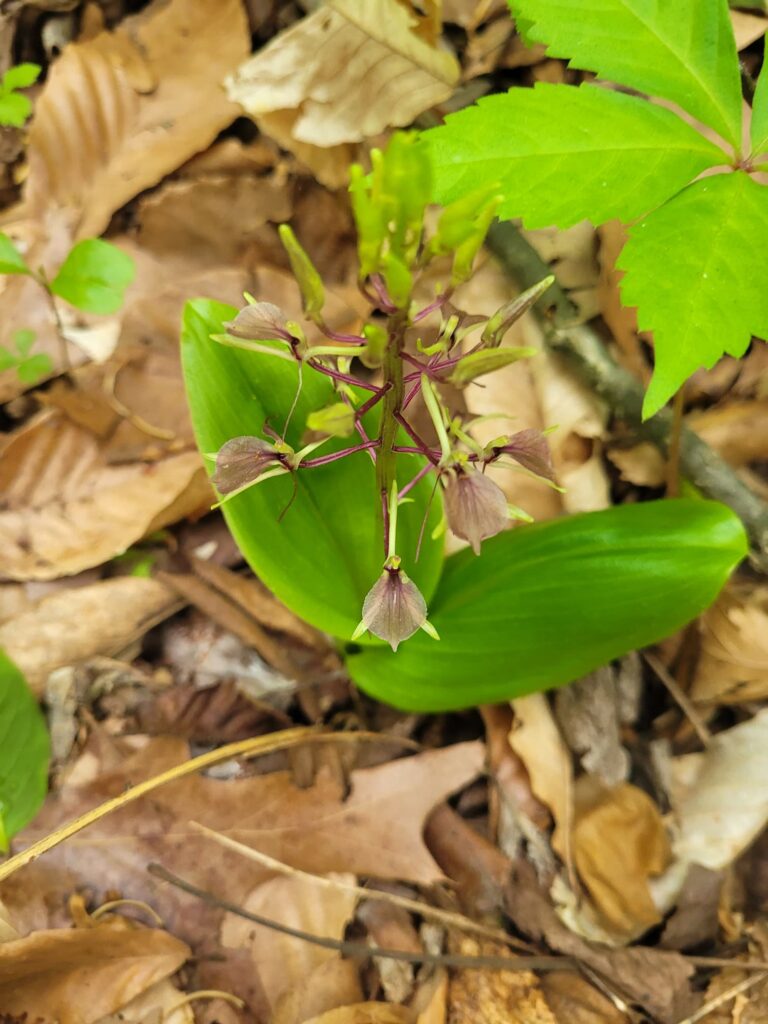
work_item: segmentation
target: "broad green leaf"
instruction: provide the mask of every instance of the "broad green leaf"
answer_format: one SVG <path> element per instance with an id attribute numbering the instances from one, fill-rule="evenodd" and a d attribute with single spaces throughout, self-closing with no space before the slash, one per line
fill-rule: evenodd
<path id="1" fill-rule="evenodd" d="M 22 127 L 32 112 L 32 103 L 27 96 L 17 93 L 8 93 L 0 94 L 0 125 L 4 125 L 16 127 Z"/>
<path id="2" fill-rule="evenodd" d="M 753 100 L 752 111 L 751 134 L 752 153 L 756 156 L 768 152 L 768 61 L 764 58 L 763 66 L 758 81 Z"/>
<path id="3" fill-rule="evenodd" d="M 585 218 L 597 224 L 616 218 L 629 221 L 668 199 L 706 168 L 723 163 L 723 152 L 669 111 L 638 98 L 588 84 L 579 87 L 541 83 L 531 89 L 517 88 L 479 100 L 478 104 L 448 116 L 445 124 L 424 134 L 432 153 L 437 201 L 445 204 L 486 184 L 496 182 L 503 197 L 499 217 L 523 217 L 526 227 L 570 226 Z"/>
<path id="4" fill-rule="evenodd" d="M 283 602 L 315 626 L 343 639 L 351 636 L 360 620 L 364 597 L 381 573 L 384 557 L 380 515 L 373 463 L 364 451 L 323 467 L 303 470 L 298 475 L 298 494 L 280 523 L 277 518 L 291 498 L 292 481 L 283 476 L 250 487 L 223 504 L 223 513 L 238 545 L 256 573 Z M 265 420 L 280 432 L 297 390 L 297 364 L 271 356 L 228 347 L 210 340 L 236 313 L 235 308 L 203 299 L 187 303 L 184 318 L 182 353 L 186 385 L 198 444 L 204 453 L 214 453 L 227 441 L 236 436 L 261 434 Z M 424 534 L 419 562 L 415 561 L 416 542 L 433 484 L 426 479 L 409 493 L 416 501 L 402 506 L 398 519 L 399 549 L 406 570 L 428 600 L 433 594 L 442 565 L 442 543 L 429 538 L 440 517 L 439 498 L 433 505 Z M 298 449 L 308 415 L 329 406 L 337 397 L 328 379 L 305 367 L 303 387 L 285 440 Z M 400 455 L 398 469 L 404 484 L 421 468 L 421 458 Z M 357 437 L 331 440 L 314 454 L 318 456 L 355 445 Z M 365 423 L 371 436 L 375 433 L 378 411 L 373 409 Z"/>
<path id="5" fill-rule="evenodd" d="M 740 141 L 742 99 L 737 51 L 726 0 L 509 0 L 512 13 L 517 16 L 527 41 L 545 43 L 550 55 L 569 59 L 571 66 L 596 72 L 598 76 L 674 102 L 696 118 L 712 127 L 736 148 Z"/>
<path id="6" fill-rule="evenodd" d="M 40 75 L 41 69 L 39 65 L 32 63 L 23 63 L 8 69 L 2 77 L 2 87 L 4 91 L 26 88 L 34 84 Z"/>
<path id="7" fill-rule="evenodd" d="M 34 817 L 45 797 L 47 786 L 47 773 L 50 750 L 48 734 L 43 716 L 22 674 L 12 661 L 0 650 L 0 851 L 7 852 L 7 841 L 17 833 Z"/>
<path id="8" fill-rule="evenodd" d="M 516 529 L 485 542 L 480 558 L 468 550 L 448 558 L 429 616 L 442 638 L 438 643 L 418 634 L 395 654 L 382 648 L 349 655 L 348 666 L 357 685 L 378 699 L 411 711 L 440 711 L 499 701 L 568 683 L 614 658 L 670 635 L 709 605 L 747 549 L 745 533 L 739 519 L 724 506 L 712 502 L 675 500 L 620 507 Z"/>
<path id="9" fill-rule="evenodd" d="M 6 234 L 0 232 L 0 274 L 30 274 L 31 272 L 29 268 L 11 240 Z"/>
<path id="10" fill-rule="evenodd" d="M 51 284 L 52 291 L 77 308 L 90 313 L 103 314 L 114 313 L 122 306 L 124 289 L 132 282 L 135 275 L 135 267 L 132 258 L 116 247 L 100 239 L 86 239 L 76 244 L 70 251 Z"/>
<path id="11" fill-rule="evenodd" d="M 655 370 L 645 398 L 643 415 L 647 417 L 657 412 L 691 374 L 703 366 L 710 369 L 725 352 L 737 358 L 744 354 L 753 335 L 768 339 L 768 288 L 755 263 L 756 255 L 763 251 L 768 233 L 768 189 L 741 172 L 703 178 L 630 229 L 629 239 L 616 264 L 626 274 L 621 284 L 624 304 L 637 306 L 640 329 L 654 331 Z"/>

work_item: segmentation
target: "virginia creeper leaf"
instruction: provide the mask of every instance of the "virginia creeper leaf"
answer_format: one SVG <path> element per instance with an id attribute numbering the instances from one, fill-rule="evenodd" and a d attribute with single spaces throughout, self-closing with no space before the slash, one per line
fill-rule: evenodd
<path id="1" fill-rule="evenodd" d="M 292 481 L 287 477 L 274 478 L 248 488 L 223 505 L 224 516 L 241 552 L 262 580 L 286 605 L 315 626 L 341 638 L 350 638 L 360 620 L 364 596 L 381 574 L 384 557 L 379 498 L 376 492 L 374 466 L 366 452 L 360 452 L 328 465 L 298 472 L 296 498 L 280 523 L 278 517 L 292 496 Z M 182 354 L 187 391 L 198 444 L 203 453 L 214 453 L 234 436 L 261 435 L 264 422 L 280 433 L 297 390 L 298 368 L 294 362 L 225 346 L 211 340 L 238 312 L 233 307 L 202 299 L 187 304 L 184 316 Z M 404 567 L 429 602 L 443 564 L 442 543 L 429 537 L 442 516 L 438 499 L 433 505 L 424 533 L 419 561 L 415 560 L 416 543 L 433 483 L 425 479 L 408 494 L 415 502 L 402 505 L 398 518 L 398 549 Z M 303 386 L 285 440 L 296 449 L 300 447 L 307 416 L 339 400 L 329 380 L 305 366 Z M 398 472 L 405 484 L 423 464 L 419 457 L 398 456 Z M 355 445 L 358 438 L 332 439 L 314 454 L 321 455 Z M 366 420 L 369 436 L 375 436 L 378 410 L 373 409 Z"/>
<path id="2" fill-rule="evenodd" d="M 135 266 L 132 258 L 116 247 L 100 239 L 86 239 L 76 244 L 70 251 L 51 284 L 51 290 L 77 308 L 87 312 L 102 314 L 114 313 L 122 306 L 124 289 L 131 283 L 135 275 Z"/>
<path id="3" fill-rule="evenodd" d="M 539 83 L 533 89 L 515 88 L 505 94 L 486 97 L 473 106 L 448 116 L 445 124 L 424 134 L 431 148 L 437 201 L 445 204 L 487 183 L 497 183 L 504 198 L 499 210 L 500 218 L 522 217 L 529 229 L 554 225 L 565 228 L 586 218 L 596 224 L 615 218 L 628 221 L 647 212 L 676 193 L 704 169 L 724 162 L 723 152 L 669 111 L 635 97 L 592 85 L 570 86 Z"/>
<path id="4" fill-rule="evenodd" d="M 747 553 L 746 537 L 740 521 L 727 507 L 711 502 L 683 499 L 612 508 L 508 531 L 484 543 L 480 558 L 468 550 L 448 558 L 429 616 L 441 637 L 439 643 L 418 634 L 395 655 L 386 649 L 370 649 L 348 656 L 351 674 L 360 687 L 378 699 L 410 711 L 440 711 L 500 701 L 569 682 L 623 654 L 666 637 L 696 616 L 714 599 L 732 569 Z"/>
<path id="5" fill-rule="evenodd" d="M 741 113 L 741 90 L 737 51 L 726 0 L 508 0 L 527 41 L 547 44 L 549 55 L 568 58 L 572 67 L 594 71 L 600 76 L 654 96 L 670 99 L 696 118 L 714 128 L 724 139 L 737 147 L 740 141 Z"/>
<path id="6" fill-rule="evenodd" d="M 28 97 L 20 93 L 10 92 L 0 94 L 0 125 L 4 125 L 16 127 L 22 127 L 32 112 L 32 103 Z"/>
<path id="7" fill-rule="evenodd" d="M 29 87 L 37 81 L 41 71 L 41 66 L 33 63 L 21 63 L 10 68 L 2 75 L 2 88 L 5 92 Z"/>
<path id="8" fill-rule="evenodd" d="M 752 151 L 754 155 L 768 153 L 768 61 L 764 59 L 763 66 L 758 81 L 753 100 L 752 110 L 751 137 Z"/>
<path id="9" fill-rule="evenodd" d="M 763 250 L 768 232 L 768 189 L 741 172 L 703 178 L 630 229 L 628 241 L 616 265 L 627 273 L 621 284 L 624 304 L 637 306 L 640 329 L 654 331 L 655 370 L 644 401 L 643 414 L 646 418 L 658 411 L 688 377 L 700 367 L 711 368 L 724 353 L 741 358 L 754 335 L 768 339 L 768 287 L 755 266 L 755 255 Z"/>
<path id="10" fill-rule="evenodd" d="M 9 237 L 3 233 L 0 233 L 0 274 L 29 274 L 30 270 L 22 257 Z"/>
<path id="11" fill-rule="evenodd" d="M 0 851 L 7 852 L 7 841 L 22 829 L 34 816 L 45 798 L 47 787 L 47 770 L 50 753 L 49 740 L 44 718 L 21 672 L 5 653 L 0 650 Z"/>

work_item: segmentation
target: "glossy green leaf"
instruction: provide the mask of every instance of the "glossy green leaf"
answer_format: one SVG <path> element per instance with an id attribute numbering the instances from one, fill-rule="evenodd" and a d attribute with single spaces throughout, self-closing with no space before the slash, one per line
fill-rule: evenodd
<path id="1" fill-rule="evenodd" d="M 627 652 L 659 640 L 686 624 L 710 604 L 748 547 L 740 520 L 725 505 L 688 499 L 619 507 L 516 529 L 485 542 L 480 558 L 466 550 L 448 559 L 429 614 L 442 639 L 438 643 L 419 634 L 396 653 L 379 649 L 349 655 L 349 670 L 360 687 L 378 699 L 411 711 L 438 711 L 500 701 L 569 682 Z"/>
<path id="2" fill-rule="evenodd" d="M 7 851 L 7 842 L 33 818 L 45 798 L 50 745 L 44 718 L 21 672 L 4 653 L 0 650 L 0 851 Z"/>
<path id="3" fill-rule="evenodd" d="M 132 282 L 135 275 L 135 265 L 131 257 L 116 247 L 100 239 L 86 239 L 76 244 L 70 251 L 51 284 L 51 290 L 77 308 L 94 314 L 108 314 L 116 312 L 122 306 L 124 289 Z"/>
<path id="4" fill-rule="evenodd" d="M 8 69 L 2 76 L 2 89 L 5 91 L 26 88 L 34 84 L 37 80 L 41 71 L 40 65 L 28 62 L 16 65 Z"/>
<path id="5" fill-rule="evenodd" d="M 617 262 L 617 267 L 626 272 L 621 284 L 623 303 L 638 307 L 639 328 L 654 332 L 655 370 L 644 401 L 643 416 L 654 415 L 696 369 L 713 366 L 725 352 L 737 358 L 743 356 L 753 335 L 768 339 L 768 287 L 755 265 L 756 254 L 762 253 L 768 233 L 768 189 L 741 172 L 708 177 L 700 180 L 630 229 L 628 241 Z"/>
<path id="6" fill-rule="evenodd" d="M 224 504 L 223 513 L 238 545 L 256 573 L 281 600 L 310 623 L 338 637 L 349 638 L 360 621 L 363 598 L 381 573 L 384 556 L 380 514 L 373 464 L 364 451 L 328 465 L 299 472 L 297 497 L 280 523 L 277 518 L 291 498 L 292 481 L 287 477 L 271 479 L 247 489 Z M 227 440 L 240 435 L 260 435 L 265 421 L 280 432 L 296 392 L 298 369 L 294 362 L 225 346 L 210 340 L 237 311 L 232 307 L 204 299 L 186 304 L 182 349 L 186 385 L 198 443 L 203 453 L 215 453 Z M 439 499 L 432 506 L 418 563 L 415 559 L 416 542 L 433 483 L 426 479 L 409 493 L 416 500 L 400 508 L 398 548 L 404 567 L 429 601 L 442 567 L 442 543 L 429 537 L 440 516 Z M 303 387 L 285 440 L 298 449 L 308 415 L 338 400 L 329 380 L 305 366 Z M 418 457 L 399 456 L 399 470 L 403 485 L 423 465 Z M 329 440 L 315 455 L 324 454 L 354 445 L 358 438 Z M 370 434 L 375 434 L 378 412 L 373 409 L 365 423 Z"/>
<path id="7" fill-rule="evenodd" d="M 586 218 L 597 224 L 616 218 L 628 221 L 661 204 L 704 170 L 724 162 L 724 153 L 670 111 L 638 98 L 592 85 L 570 86 L 539 83 L 532 89 L 514 88 L 507 93 L 482 98 L 477 104 L 448 116 L 445 124 L 424 134 L 432 155 L 437 202 L 449 203 L 487 184 L 497 183 L 504 198 L 499 209 L 499 217 L 522 217 L 526 227 L 568 227 Z"/>
<path id="8" fill-rule="evenodd" d="M 0 233 L 0 274 L 30 274 L 30 270 L 23 258 L 9 237 L 3 233 Z"/>
<path id="9" fill-rule="evenodd" d="M 32 104 L 28 96 L 18 93 L 11 92 L 0 95 L 0 124 L 15 127 L 22 127 L 32 112 Z"/>
<path id="10" fill-rule="evenodd" d="M 751 137 L 752 151 L 755 156 L 768 152 L 768 62 L 764 57 L 763 66 L 758 81 L 753 100 L 751 128 Z"/>
<path id="11" fill-rule="evenodd" d="M 571 66 L 596 72 L 601 78 L 612 80 L 653 96 L 670 99 L 701 121 L 712 127 L 736 147 L 740 140 L 741 112 L 741 91 L 737 52 L 726 0 L 548 0 L 508 0 L 527 41 L 547 44 L 549 55 L 568 58 Z"/>

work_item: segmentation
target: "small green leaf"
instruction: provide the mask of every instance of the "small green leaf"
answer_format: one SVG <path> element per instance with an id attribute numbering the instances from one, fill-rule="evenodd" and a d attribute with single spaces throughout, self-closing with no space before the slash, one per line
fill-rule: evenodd
<path id="1" fill-rule="evenodd" d="M 482 349 L 476 352 L 470 353 L 460 358 L 454 369 L 448 378 L 451 383 L 457 386 L 462 386 L 484 375 L 495 371 L 522 359 L 534 356 L 538 353 L 538 349 L 531 347 L 507 347 L 503 348 Z"/>
<path id="2" fill-rule="evenodd" d="M 23 63 L 8 69 L 2 77 L 2 90 L 8 92 L 18 89 L 26 88 L 34 84 L 40 75 L 41 69 L 39 65 L 32 63 Z"/>
<path id="3" fill-rule="evenodd" d="M 291 500 L 293 480 L 287 475 L 252 486 L 226 502 L 222 511 L 238 546 L 259 577 L 290 608 L 317 627 L 341 638 L 351 637 L 360 620 L 364 597 L 381 574 L 385 556 L 374 467 L 366 452 L 360 452 L 327 465 L 298 471 L 296 498 L 280 523 L 277 518 Z M 217 452 L 230 438 L 260 433 L 265 420 L 280 433 L 297 391 L 298 365 L 290 361 L 221 345 L 211 340 L 235 314 L 234 308 L 206 300 L 196 300 L 186 305 L 182 341 L 184 375 L 197 441 L 202 452 Z M 419 561 L 415 559 L 416 546 L 433 483 L 425 479 L 408 493 L 415 501 L 401 506 L 398 522 L 398 550 L 405 568 L 428 601 L 434 592 L 443 561 L 442 542 L 431 540 L 431 533 L 443 515 L 439 499 L 433 503 L 424 533 Z M 303 384 L 285 439 L 298 451 L 308 416 L 337 400 L 337 395 L 327 378 L 305 366 Z M 398 472 L 402 487 L 424 464 L 420 457 L 399 455 Z M 315 455 L 322 455 L 351 446 L 349 440 L 331 439 Z M 374 408 L 364 420 L 370 436 L 377 434 L 378 410 Z"/>
<path id="4" fill-rule="evenodd" d="M 38 353 L 19 362 L 17 366 L 17 374 L 20 381 L 24 383 L 33 384 L 52 373 L 53 371 L 53 364 L 50 356 L 46 353 Z"/>
<path id="5" fill-rule="evenodd" d="M 764 57 L 763 66 L 758 81 L 753 100 L 751 130 L 752 154 L 756 156 L 768 152 L 768 61 Z"/>
<path id="6" fill-rule="evenodd" d="M 447 204 L 487 183 L 499 183 L 504 199 L 498 212 L 501 218 L 522 217 L 529 229 L 554 225 L 565 228 L 587 218 L 596 225 L 615 218 L 628 221 L 661 204 L 707 168 L 724 162 L 724 153 L 670 111 L 635 97 L 592 85 L 570 86 L 540 83 L 532 89 L 514 88 L 506 94 L 487 96 L 477 104 L 448 116 L 445 124 L 424 134 L 432 153 L 437 201 Z"/>
<path id="7" fill-rule="evenodd" d="M 8 92 L 0 95 L 0 124 L 15 127 L 22 127 L 32 112 L 32 103 L 28 97 L 19 93 Z"/>
<path id="8" fill-rule="evenodd" d="M 0 346 L 0 372 L 17 366 L 18 362 L 18 357 L 4 346 Z"/>
<path id="9" fill-rule="evenodd" d="M 44 800 L 47 788 L 47 774 L 50 746 L 44 718 L 22 674 L 12 661 L 0 650 L 0 832 L 9 840 L 33 818 Z"/>
<path id="10" fill-rule="evenodd" d="M 3 233 L 0 233 L 0 274 L 30 274 L 31 272 L 24 260 L 9 237 Z"/>
<path id="11" fill-rule="evenodd" d="M 36 334 L 34 330 L 28 329 L 21 329 L 14 332 L 12 337 L 16 350 L 21 357 L 26 357 L 29 353 L 36 339 Z"/>
<path id="12" fill-rule="evenodd" d="M 134 280 L 135 268 L 133 259 L 116 247 L 100 239 L 86 239 L 76 244 L 70 251 L 51 284 L 52 291 L 78 309 L 95 314 L 108 314 L 116 312 L 122 306 L 124 289 Z"/>
<path id="13" fill-rule="evenodd" d="M 501 701 L 570 682 L 610 660 L 671 635 L 708 606 L 748 549 L 743 527 L 733 512 L 713 501 L 675 500 L 612 508 L 509 531 L 484 543 L 480 558 L 467 551 L 449 558 L 429 615 L 441 638 L 438 643 L 418 634 L 395 655 L 383 648 L 350 655 L 347 661 L 354 681 L 376 698 L 411 711 L 440 711 Z"/>
<path id="14" fill-rule="evenodd" d="M 737 148 L 740 140 L 742 102 L 738 58 L 726 0 L 589 0 L 509 0 L 510 6 L 527 41 L 545 43 L 551 56 L 569 58 L 570 66 L 596 72 L 601 78 L 615 81 L 655 97 L 667 98 L 712 128 Z"/>
<path id="15" fill-rule="evenodd" d="M 306 424 L 308 429 L 336 437 L 348 437 L 354 432 L 355 415 L 352 407 L 342 402 L 335 402 L 328 406 L 310 413 L 307 417 Z"/>
<path id="16" fill-rule="evenodd" d="M 768 232 L 768 189 L 741 172 L 703 178 L 629 230 L 629 239 L 616 264 L 626 273 L 621 285 L 624 304 L 637 306 L 640 330 L 654 331 L 655 370 L 645 398 L 643 414 L 646 418 L 658 411 L 690 375 L 703 366 L 710 369 L 725 352 L 737 358 L 744 354 L 753 335 L 768 339 L 768 292 L 761 274 L 755 270 L 755 257 L 763 250 Z"/>

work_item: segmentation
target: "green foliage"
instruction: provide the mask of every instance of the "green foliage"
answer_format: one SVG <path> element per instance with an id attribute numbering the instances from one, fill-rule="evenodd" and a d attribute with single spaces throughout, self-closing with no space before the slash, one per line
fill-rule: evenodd
<path id="1" fill-rule="evenodd" d="M 365 451 L 330 464 L 296 473 L 297 497 L 280 522 L 278 518 L 291 499 L 293 482 L 288 476 L 272 479 L 239 493 L 223 505 L 224 516 L 241 550 L 257 574 L 284 603 L 315 626 L 341 638 L 350 638 L 357 626 L 364 597 L 381 572 L 383 541 L 374 468 Z M 265 420 L 280 433 L 297 390 L 298 364 L 285 359 L 221 345 L 211 340 L 237 312 L 234 308 L 204 299 L 187 303 L 184 318 L 182 353 L 186 385 L 198 444 L 203 452 L 214 453 L 233 437 L 261 433 Z M 428 600 L 434 591 L 443 561 L 442 544 L 429 536 L 441 517 L 439 497 L 434 501 L 417 562 L 415 558 L 416 542 L 433 485 L 425 479 L 409 493 L 415 502 L 401 506 L 397 542 L 410 574 Z M 298 448 L 308 416 L 333 404 L 336 394 L 329 380 L 305 366 L 303 385 L 286 436 L 288 443 Z M 411 456 L 397 457 L 402 481 L 411 479 L 423 462 Z M 350 440 L 329 440 L 322 453 L 344 449 Z"/>
<path id="2" fill-rule="evenodd" d="M 746 183 L 746 173 L 707 179 L 713 186 L 685 188 L 702 170 L 730 163 L 738 172 L 768 147 L 768 69 L 762 71 L 754 101 L 751 153 L 740 153 L 742 103 L 738 57 L 725 0 L 519 0 L 509 0 L 518 26 L 529 42 L 545 42 L 551 55 L 570 58 L 570 65 L 673 103 L 718 132 L 733 154 L 719 150 L 671 112 L 640 99 L 593 86 L 540 85 L 486 98 L 473 107 L 448 117 L 445 125 L 424 135 L 435 163 L 436 200 L 455 200 L 494 182 L 503 194 L 502 214 L 522 217 L 527 226 L 570 225 L 584 218 L 598 224 L 615 217 L 630 222 L 643 215 L 619 264 L 626 272 L 622 287 L 625 302 L 638 305 L 641 326 L 654 332 L 657 368 L 642 411 L 646 417 L 656 412 L 700 365 L 711 367 L 723 353 L 743 354 L 750 331 L 765 336 L 765 303 L 759 287 L 744 278 L 759 277 L 742 246 L 750 243 L 752 259 L 764 246 L 753 247 L 757 227 L 764 227 L 765 187 Z M 726 204 L 724 212 L 715 201 L 720 195 Z"/>
<path id="3" fill-rule="evenodd" d="M 349 656 L 349 668 L 356 683 L 374 697 L 411 711 L 439 711 L 489 703 L 566 683 L 626 652 L 662 639 L 692 619 L 714 599 L 733 567 L 745 556 L 747 548 L 743 527 L 732 511 L 716 503 L 686 499 L 612 508 L 506 532 L 487 542 L 479 559 L 468 550 L 449 557 L 429 614 L 442 639 L 436 644 L 419 633 L 394 656 L 388 649 L 370 649 Z"/>
<path id="4" fill-rule="evenodd" d="M 70 251 L 50 285 L 51 291 L 82 311 L 98 314 L 112 314 L 122 306 L 124 289 L 134 280 L 135 266 L 132 258 L 116 247 L 100 239 L 86 239 L 76 244 Z"/>
<path id="5" fill-rule="evenodd" d="M 0 233 L 0 274 L 7 274 L 11 275 L 20 274 L 29 274 L 32 273 L 23 258 L 9 237 L 3 233 Z"/>
<path id="6" fill-rule="evenodd" d="M 32 63 L 24 63 L 8 69 L 0 80 L 0 125 L 6 125 L 16 127 L 22 127 L 32 111 L 32 105 L 29 98 L 16 91 L 30 86 L 36 82 L 41 70 L 40 66 Z"/>
<path id="7" fill-rule="evenodd" d="M 34 384 L 42 378 L 52 372 L 53 366 L 50 356 L 46 353 L 29 354 L 36 338 L 35 332 L 28 329 L 21 329 L 13 333 L 14 352 L 0 345 L 0 371 L 15 368 L 19 380 L 28 384 Z"/>
<path id="8" fill-rule="evenodd" d="M 505 94 L 491 96 L 448 117 L 445 126 L 428 133 L 434 161 L 437 196 L 441 202 L 451 202 L 477 186 L 478 181 L 498 182 L 504 197 L 498 213 L 503 217 L 522 217 L 527 228 L 539 228 L 555 223 L 564 228 L 586 218 L 598 224 L 614 218 L 630 220 L 671 197 L 700 172 L 724 161 L 723 153 L 673 113 L 638 98 L 591 85 L 570 86 L 541 83 L 532 89 L 516 88 Z"/>
<path id="9" fill-rule="evenodd" d="M 50 753 L 49 739 L 44 719 L 23 675 L 12 661 L 0 650 L 0 851 L 7 852 L 8 841 L 33 818 L 43 801 L 47 790 L 47 770 Z"/>
<path id="10" fill-rule="evenodd" d="M 659 408 L 686 378 L 702 364 L 711 368 L 725 351 L 736 358 L 743 356 L 753 335 L 768 337 L 768 286 L 754 263 L 768 236 L 768 189 L 741 172 L 704 178 L 688 187 L 675 201 L 660 207 L 634 227 L 617 265 L 626 272 L 622 298 L 639 309 L 639 328 L 654 330 L 657 365 L 644 402 L 652 409 Z"/>

